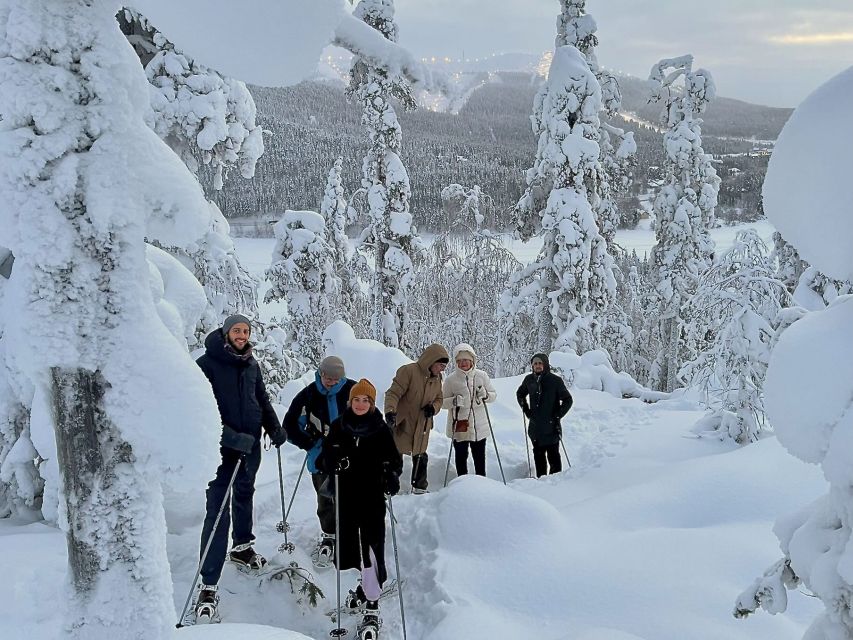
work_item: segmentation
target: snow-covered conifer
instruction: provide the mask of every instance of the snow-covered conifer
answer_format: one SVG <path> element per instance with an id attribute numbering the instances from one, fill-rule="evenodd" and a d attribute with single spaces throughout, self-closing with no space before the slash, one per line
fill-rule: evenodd
<path id="1" fill-rule="evenodd" d="M 320 214 L 310 211 L 295 211 L 287 210 L 274 228 L 276 239 L 271 266 L 266 271 L 266 277 L 271 285 L 265 296 L 265 303 L 284 299 L 288 304 L 290 348 L 312 366 L 317 366 L 324 355 L 322 335 L 326 328 L 335 318 L 332 301 L 337 299 L 339 294 L 339 280 L 336 276 L 330 246 L 325 237 L 325 220 Z"/>
<path id="2" fill-rule="evenodd" d="M 710 72 L 701 69 L 692 71 L 693 59 L 690 54 L 676 58 L 660 60 L 650 71 L 651 100 L 665 103 L 660 122 L 665 129 L 664 142 L 667 163 L 665 181 L 654 202 L 656 244 L 651 253 L 659 301 L 660 337 L 661 349 L 655 360 L 655 378 L 649 383 L 660 390 L 672 391 L 677 385 L 677 372 L 683 359 L 681 347 L 681 307 L 695 291 L 699 277 L 713 262 L 714 244 L 708 232 L 713 222 L 720 180 L 708 155 L 703 151 L 699 116 L 716 93 Z M 675 87 L 679 79 L 683 79 L 683 86 Z"/>
<path id="3" fill-rule="evenodd" d="M 352 64 L 348 94 L 362 106 L 362 123 L 369 133 L 370 147 L 363 160 L 362 185 L 366 189 L 369 208 L 369 223 L 356 244 L 359 250 L 372 252 L 375 258 L 375 267 L 370 288 L 371 332 L 373 338 L 387 345 L 405 349 L 407 345 L 408 291 L 413 279 L 413 256 L 422 249 L 409 210 L 410 187 L 408 175 L 399 155 L 402 136 L 400 126 L 389 98 L 396 98 L 407 109 L 413 109 L 415 104 L 409 83 L 401 77 L 389 73 L 388 69 L 376 66 L 362 55 L 356 55 Z M 397 41 L 397 27 L 394 21 L 393 0 L 361 0 L 352 14 L 393 42 Z"/>
<path id="4" fill-rule="evenodd" d="M 229 167 L 236 166 L 244 178 L 253 178 L 258 159 L 264 152 L 262 129 L 256 122 L 256 110 L 254 100 L 243 82 L 226 77 L 200 64 L 180 51 L 139 12 L 125 8 L 118 15 L 120 26 L 142 62 L 151 87 L 152 128 L 181 158 L 193 173 L 198 174 L 200 164 L 209 165 L 214 173 L 213 187 L 220 190 Z"/>
<path id="5" fill-rule="evenodd" d="M 596 348 L 599 341 L 600 318 L 615 293 L 612 261 L 596 223 L 594 211 L 599 201 L 597 187 L 601 173 L 598 138 L 601 92 L 598 82 L 581 53 L 572 46 L 557 48 L 553 58 L 547 82 L 537 95 L 532 119 L 538 142 L 536 162 L 527 175 L 528 188 L 517 207 L 519 233 L 524 239 L 536 234 L 543 234 L 543 246 L 536 260 L 513 278 L 510 297 L 532 295 L 537 297 L 533 321 L 537 327 L 534 343 L 526 346 L 540 351 L 573 350 L 579 353 Z M 508 310 L 520 308 L 519 304 L 507 298 L 502 304 L 504 321 L 511 323 L 517 322 Z M 548 185 L 544 209 L 538 212 L 539 189 Z M 501 332 L 506 338 L 517 330 L 508 325 Z"/>
<path id="6" fill-rule="evenodd" d="M 772 238 L 774 245 L 769 258 L 776 266 L 776 277 L 783 281 L 789 292 L 793 293 L 797 286 L 803 272 L 808 265 L 802 260 L 794 247 L 784 239 L 778 231 L 774 231 Z"/>
<path id="7" fill-rule="evenodd" d="M 768 260 L 766 245 L 753 229 L 738 232 L 734 245 L 717 263 L 702 275 L 696 292 L 684 307 L 684 314 L 696 334 L 700 350 L 693 359 L 682 367 L 679 376 L 689 384 L 702 390 L 711 413 L 696 427 L 703 432 L 714 431 L 721 438 L 729 437 L 741 445 L 755 441 L 764 425 L 763 383 L 780 312 L 789 304 L 789 296 L 783 282 L 775 277 L 774 270 Z"/>
<path id="8" fill-rule="evenodd" d="M 196 482 L 210 474 L 218 457 L 216 444 L 200 432 L 220 420 L 205 377 L 159 320 L 150 291 L 144 238 L 174 237 L 183 242 L 202 233 L 204 218 L 192 213 L 206 207 L 202 191 L 181 162 L 145 124 L 149 89 L 142 69 L 119 31 L 112 3 L 86 0 L 10 0 L 0 5 L 0 85 L 13 89 L 0 92 L 0 224 L 16 261 L 3 293 L 2 330 L 16 339 L 5 341 L 6 360 L 34 388 L 46 390 L 52 412 L 61 483 L 63 529 L 67 537 L 69 569 L 66 628 L 70 637 L 103 640 L 108 638 L 159 639 L 171 636 L 174 615 L 161 482 Z M 191 457 L 176 443 L 175 426 L 194 443 Z M 33 453 L 30 449 L 19 452 L 24 460 Z M 129 604 L 117 611 L 115 602 Z"/>
<path id="9" fill-rule="evenodd" d="M 333 306 L 332 315 L 345 321 L 352 327 L 359 326 L 365 302 L 359 279 L 360 269 L 358 262 L 354 259 L 352 246 L 346 233 L 348 204 L 345 198 L 341 175 L 343 158 L 339 156 L 329 172 L 319 212 L 325 220 L 325 233 L 330 249 L 333 266 L 333 272 L 338 281 L 337 287 L 340 293 Z"/>

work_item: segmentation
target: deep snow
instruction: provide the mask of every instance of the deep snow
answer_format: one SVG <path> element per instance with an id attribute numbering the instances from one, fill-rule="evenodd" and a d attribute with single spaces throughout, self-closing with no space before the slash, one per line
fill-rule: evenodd
<path id="1" fill-rule="evenodd" d="M 430 442 L 430 495 L 394 498 L 409 638 L 427 640 L 528 638 L 586 640 L 782 640 L 798 638 L 822 607 L 815 599 L 792 593 L 787 613 L 775 616 L 761 613 L 741 622 L 730 616 L 735 597 L 780 555 L 772 529 L 775 519 L 806 504 L 828 488 L 819 470 L 788 455 L 772 436 L 745 447 L 695 437 L 690 428 L 702 414 L 694 399 L 678 396 L 652 405 L 595 391 L 574 390 L 575 404 L 563 427 L 572 469 L 541 480 L 528 479 L 527 451 L 514 394 L 521 377 L 495 380 L 499 399 L 490 409 L 508 487 L 503 486 L 491 442 L 488 451 L 488 479 L 469 477 L 455 480 L 451 463 L 449 486 L 442 489 L 449 444 L 439 427 Z M 66 568 L 64 535 L 41 522 L 0 521 L 3 581 L 0 585 L 0 638 L 54 639 L 61 619 L 59 601 Z M 223 620 L 234 624 L 176 631 L 175 638 L 292 640 L 301 637 L 326 638 L 332 625 L 323 612 L 334 607 L 335 571 L 313 571 L 327 598 L 314 610 L 297 604 L 284 582 L 264 584 L 226 567 L 221 584 Z M 185 498 L 170 510 L 168 550 L 173 573 L 175 609 L 181 609 L 196 567 L 202 511 L 201 493 L 208 478 L 200 478 L 192 500 Z M 275 452 L 267 452 L 258 477 L 255 516 L 259 551 L 273 557 L 283 537 L 274 531 L 281 514 Z M 356 343 L 337 336 L 350 378 L 368 374 L 382 392 L 402 359 L 399 353 L 369 342 Z M 308 555 L 318 534 L 313 490 L 303 478 L 291 513 L 293 556 L 274 558 L 311 568 Z M 269 263 L 263 240 L 237 242 L 244 263 L 256 275 Z M 286 495 L 289 501 L 303 460 L 302 452 L 287 444 L 283 450 Z M 383 602 L 383 638 L 402 638 L 398 599 Z M 341 577 L 344 591 L 354 585 L 357 575 L 352 570 Z M 390 574 L 395 574 L 389 528 L 387 553 Z M 286 390 L 292 396 L 300 385 L 292 383 Z M 133 603 L 115 602 L 118 609 Z"/>

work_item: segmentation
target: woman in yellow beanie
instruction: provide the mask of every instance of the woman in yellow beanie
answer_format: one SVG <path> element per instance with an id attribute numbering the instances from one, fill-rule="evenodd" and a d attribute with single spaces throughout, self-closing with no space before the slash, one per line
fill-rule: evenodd
<path id="1" fill-rule="evenodd" d="M 349 405 L 340 417 L 332 423 L 330 433 L 325 439 L 317 465 L 328 473 L 337 475 L 339 482 L 338 514 L 340 570 L 358 569 L 362 572 L 359 586 L 349 592 L 345 605 L 351 610 L 363 610 L 364 618 L 360 626 L 369 625 L 379 629 L 379 599 L 387 574 L 384 554 L 385 544 L 385 494 L 396 495 L 400 486 L 399 477 L 402 471 L 402 457 L 398 451 L 392 434 L 381 413 L 376 407 L 376 389 L 368 379 L 361 379 L 349 391 Z"/>

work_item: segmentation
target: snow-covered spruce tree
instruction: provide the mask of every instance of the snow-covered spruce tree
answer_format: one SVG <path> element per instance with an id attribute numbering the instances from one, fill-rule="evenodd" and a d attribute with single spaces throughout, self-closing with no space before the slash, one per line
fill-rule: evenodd
<path id="1" fill-rule="evenodd" d="M 794 309 L 789 315 L 802 315 L 783 332 L 774 348 L 765 383 L 767 414 L 779 443 L 792 455 L 805 462 L 818 465 L 829 486 L 826 493 L 794 512 L 777 520 L 774 530 L 783 558 L 737 598 L 733 615 L 744 618 L 761 607 L 775 614 L 787 609 L 786 589 L 801 584 L 825 606 L 804 633 L 804 640 L 831 640 L 853 638 L 853 565 L 850 558 L 853 535 L 853 450 L 850 445 L 853 428 L 853 359 L 847 355 L 853 353 L 853 295 L 839 295 L 826 307 L 810 312 Z M 853 231 L 853 183 L 848 179 L 853 171 L 853 154 L 849 142 L 853 133 L 853 116 L 849 107 L 853 97 L 853 71 L 850 67 L 822 85 L 797 107 L 781 132 L 771 156 L 761 195 L 770 222 L 813 267 L 835 281 L 853 281 L 853 253 L 849 250 Z"/>
<path id="2" fill-rule="evenodd" d="M 362 123 L 369 133 L 370 147 L 363 160 L 362 185 L 367 191 L 370 221 L 356 244 L 359 250 L 372 252 L 375 258 L 375 267 L 370 288 L 371 337 L 385 345 L 407 349 L 408 293 L 413 277 L 413 256 L 422 248 L 409 209 L 410 189 L 408 175 L 399 155 L 402 136 L 400 126 L 389 99 L 396 98 L 406 110 L 414 109 L 415 104 L 409 83 L 401 77 L 390 74 L 387 69 L 376 66 L 361 55 L 357 55 L 353 60 L 347 94 L 362 106 Z M 361 0 L 354 10 L 354 15 L 393 43 L 397 38 L 393 0 Z"/>
<path id="3" fill-rule="evenodd" d="M 0 193 L 0 226 L 17 261 L 3 292 L 2 329 L 16 338 L 5 343 L 6 359 L 50 398 L 61 481 L 63 529 L 67 538 L 69 569 L 66 628 L 69 637 L 91 640 L 171 638 L 174 612 L 161 489 L 163 481 L 198 482 L 211 473 L 218 458 L 216 444 L 200 432 L 220 420 L 204 376 L 159 320 L 150 291 L 144 237 L 196 237 L 205 219 L 187 213 L 205 206 L 202 191 L 180 161 L 144 123 L 149 93 L 143 71 L 115 22 L 116 5 L 98 0 L 9 0 L 0 5 Z M 187 457 L 181 442 L 185 438 L 192 442 L 193 454 Z"/>
<path id="4" fill-rule="evenodd" d="M 220 189 L 228 169 L 236 166 L 245 179 L 254 177 L 256 164 L 264 150 L 261 127 L 256 124 L 256 108 L 252 97 L 244 83 L 221 75 L 186 56 L 170 42 L 140 12 L 125 8 L 118 12 L 119 25 L 140 59 L 149 82 L 151 105 L 149 125 L 178 155 L 197 177 L 202 166 L 209 166 L 213 174 L 213 188 Z M 229 226 L 216 204 L 209 202 L 209 222 L 203 234 L 187 245 L 177 246 L 168 239 L 157 244 L 184 262 L 193 272 L 204 288 L 210 304 L 195 330 L 198 343 L 227 316 L 238 311 L 257 318 L 257 281 L 241 264 L 230 236 Z"/>
<path id="5" fill-rule="evenodd" d="M 649 385 L 663 391 L 672 391 L 677 386 L 677 373 L 683 360 L 681 335 L 682 331 L 681 307 L 695 291 L 699 277 L 713 262 L 714 244 L 708 232 L 713 222 L 720 180 L 713 167 L 710 156 L 703 152 L 699 117 L 715 94 L 715 87 L 709 72 L 701 69 L 692 71 L 693 59 L 690 54 L 676 58 L 661 60 L 652 68 L 649 81 L 652 88 L 651 100 L 663 102 L 664 106 L 660 121 L 665 130 L 666 177 L 654 203 L 656 244 L 651 252 L 659 301 L 660 337 L 661 350 L 657 355 Z M 683 86 L 675 86 L 679 79 L 683 80 Z"/>
<path id="6" fill-rule="evenodd" d="M 337 318 L 341 318 L 352 327 L 359 326 L 365 302 L 359 279 L 360 268 L 357 261 L 353 260 L 353 249 L 346 233 L 348 204 L 345 198 L 341 176 L 343 157 L 338 157 L 329 172 L 319 212 L 325 220 L 325 236 L 329 244 L 333 268 L 333 272 L 339 280 L 339 295 L 332 305 L 332 313 Z"/>
<path id="7" fill-rule="evenodd" d="M 596 348 L 599 342 L 600 318 L 606 310 L 615 292 L 612 260 L 596 224 L 594 211 L 600 199 L 597 189 L 602 169 L 599 159 L 598 133 L 601 96 L 599 84 L 582 54 L 573 46 L 557 48 L 552 61 L 547 82 L 537 95 L 532 119 L 538 142 L 535 164 L 528 172 L 528 188 L 517 205 L 518 235 L 526 239 L 538 234 L 543 235 L 543 246 L 536 260 L 513 277 L 509 289 L 524 295 L 536 295 L 534 320 L 536 328 L 535 342 L 526 346 L 539 351 L 570 350 L 580 353 Z M 538 202 L 538 188 L 547 184 L 551 188 L 544 209 L 537 211 L 532 203 Z M 511 325 L 500 330 L 505 337 L 516 331 Z M 501 306 L 510 309 L 520 306 L 506 299 Z M 514 325 L 514 316 L 504 313 L 504 321 Z"/>
<path id="8" fill-rule="evenodd" d="M 757 440 L 765 424 L 763 393 L 763 385 L 780 312 L 790 304 L 789 295 L 783 282 L 776 277 L 768 258 L 766 245 L 753 229 L 738 232 L 733 246 L 701 278 L 696 292 L 684 307 L 685 317 L 700 336 L 699 341 L 704 347 L 693 360 L 684 365 L 678 376 L 688 384 L 701 389 L 711 413 L 697 423 L 697 432 L 714 432 L 721 438 L 730 438 L 741 445 Z"/>
<path id="9" fill-rule="evenodd" d="M 335 272 L 331 248 L 325 237 L 325 219 L 316 212 L 287 210 L 274 228 L 276 239 L 272 264 L 264 273 L 271 286 L 264 298 L 265 303 L 280 300 L 287 302 L 289 316 L 288 329 L 291 350 L 313 367 L 318 366 L 324 355 L 322 336 L 327 326 L 338 317 L 333 311 L 333 302 L 339 298 L 340 281 Z"/>
<path id="10" fill-rule="evenodd" d="M 616 76 L 599 66 L 596 53 L 598 43 L 596 22 L 592 16 L 586 13 L 586 0 L 560 0 L 561 12 L 557 20 L 556 47 L 571 45 L 578 49 L 585 57 L 590 69 L 595 75 L 601 88 L 601 110 L 598 134 L 601 171 L 597 185 L 599 197 L 595 207 L 596 222 L 602 235 L 607 242 L 609 252 L 615 256 L 614 237 L 619 224 L 619 213 L 615 198 L 627 189 L 630 183 L 630 171 L 637 148 L 632 134 L 605 121 L 617 114 L 621 106 L 621 93 Z"/>
<path id="11" fill-rule="evenodd" d="M 120 26 L 142 62 L 151 87 L 152 128 L 178 154 L 192 172 L 197 175 L 201 164 L 209 166 L 214 173 L 213 188 L 220 190 L 229 168 L 236 166 L 245 179 L 254 177 L 256 163 L 264 151 L 261 127 L 256 124 L 256 110 L 254 101 L 244 82 L 225 77 L 190 58 L 173 45 L 145 17 L 135 10 L 124 8 L 117 14 Z"/>

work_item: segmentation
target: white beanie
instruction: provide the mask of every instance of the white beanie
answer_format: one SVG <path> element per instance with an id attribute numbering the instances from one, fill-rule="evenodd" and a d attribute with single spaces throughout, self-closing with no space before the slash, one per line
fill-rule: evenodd
<path id="1" fill-rule="evenodd" d="M 473 362 L 476 362 L 476 353 L 471 345 L 466 343 L 460 343 L 453 349 L 454 361 L 457 361 L 461 359 L 469 359 Z"/>

